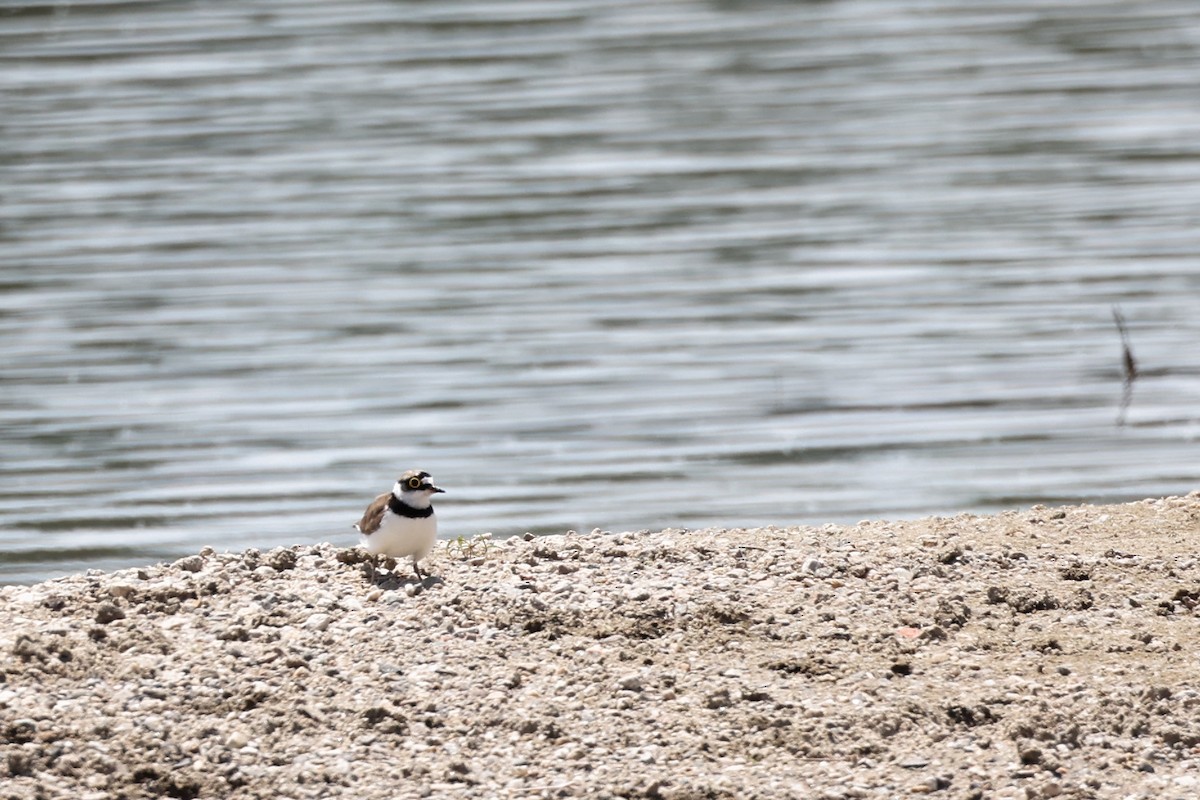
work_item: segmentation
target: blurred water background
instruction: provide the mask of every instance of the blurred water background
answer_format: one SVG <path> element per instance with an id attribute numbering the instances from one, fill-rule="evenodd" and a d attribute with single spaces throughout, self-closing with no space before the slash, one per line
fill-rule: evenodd
<path id="1" fill-rule="evenodd" d="M 195 552 L 329 540 L 349 546 L 360 509 L 407 467 L 424 466 L 448 489 L 439 506 L 443 535 L 816 523 L 1184 493 L 1200 485 L 1200 301 L 1200 12 L 1192 2 L 638 0 L 53 2 L 0 2 L 0 582 L 28 582 L 84 569 L 136 565 Z M 1117 425 L 1122 371 L 1112 305 L 1122 307 L 1142 369 L 1124 427 Z"/>

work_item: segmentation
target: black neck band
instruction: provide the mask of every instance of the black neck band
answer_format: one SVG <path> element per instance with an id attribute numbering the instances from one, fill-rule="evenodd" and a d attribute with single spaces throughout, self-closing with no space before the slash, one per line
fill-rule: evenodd
<path id="1" fill-rule="evenodd" d="M 424 508 L 416 508 L 409 505 L 400 500 L 394 494 L 389 497 L 388 508 L 395 514 L 410 518 L 425 518 L 433 515 L 434 511 L 431 505 Z"/>

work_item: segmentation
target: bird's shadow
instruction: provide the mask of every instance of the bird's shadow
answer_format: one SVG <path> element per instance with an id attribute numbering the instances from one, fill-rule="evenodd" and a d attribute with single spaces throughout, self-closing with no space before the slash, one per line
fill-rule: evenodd
<path id="1" fill-rule="evenodd" d="M 393 561 L 374 568 L 370 562 L 364 562 L 362 566 L 363 575 L 372 585 L 385 591 L 406 590 L 410 586 L 415 586 L 420 592 L 444 583 L 443 579 L 437 576 L 427 574 L 421 577 L 398 566 Z"/>
<path id="2" fill-rule="evenodd" d="M 363 578 L 371 585 L 386 590 L 407 590 L 411 586 L 417 591 L 422 591 L 444 583 L 443 578 L 427 574 L 419 576 L 410 571 L 409 562 L 404 561 L 403 566 L 396 559 L 389 556 L 376 558 L 359 548 L 347 548 L 338 552 L 337 561 L 350 566 L 357 566 Z"/>

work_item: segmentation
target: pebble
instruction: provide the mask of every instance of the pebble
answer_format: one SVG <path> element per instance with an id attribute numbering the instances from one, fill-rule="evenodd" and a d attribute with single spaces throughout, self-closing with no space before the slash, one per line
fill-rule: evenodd
<path id="1" fill-rule="evenodd" d="M 643 683 L 641 675 L 634 673 L 628 673 L 617 680 L 618 687 L 624 690 L 639 692 L 643 690 Z"/>
<path id="2" fill-rule="evenodd" d="M 249 742 L 249 737 L 244 731 L 239 730 L 231 732 L 226 738 L 225 741 L 226 746 L 232 749 L 240 749 L 246 746 Z"/>
<path id="3" fill-rule="evenodd" d="M 267 565 L 277 571 L 282 571 L 294 569 L 297 564 L 297 554 L 292 548 L 276 548 L 269 553 L 267 557 Z"/>
<path id="4" fill-rule="evenodd" d="M 332 618 L 329 614 L 323 613 L 316 613 L 309 616 L 304 622 L 302 627 L 309 629 L 320 631 L 326 630 L 330 625 Z"/>
<path id="5" fill-rule="evenodd" d="M 124 611 L 116 605 L 109 603 L 103 603 L 96 609 L 94 617 L 95 622 L 101 625 L 107 625 L 115 621 L 125 619 L 126 615 Z"/>
<path id="6" fill-rule="evenodd" d="M 172 566 L 179 570 L 192 573 L 199 573 L 204 567 L 204 559 L 199 555 L 194 555 L 177 560 Z"/>

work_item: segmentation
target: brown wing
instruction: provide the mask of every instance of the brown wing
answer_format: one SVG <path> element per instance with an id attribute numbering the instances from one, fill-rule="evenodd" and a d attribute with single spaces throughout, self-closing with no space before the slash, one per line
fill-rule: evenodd
<path id="1" fill-rule="evenodd" d="M 378 530 L 391 497 L 391 492 L 387 492 L 380 495 L 368 506 L 359 522 L 356 526 L 361 533 L 368 535 Z"/>

